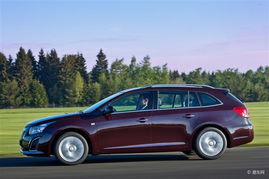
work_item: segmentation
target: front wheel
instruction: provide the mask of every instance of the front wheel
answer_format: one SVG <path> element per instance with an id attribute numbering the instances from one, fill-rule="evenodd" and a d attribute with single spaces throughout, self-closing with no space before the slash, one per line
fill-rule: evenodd
<path id="1" fill-rule="evenodd" d="M 225 136 L 222 131 L 219 130 L 219 129 L 211 127 L 208 127 L 201 131 L 198 135 L 195 142 L 195 151 L 201 158 L 206 159 L 216 159 L 218 158 L 224 153 L 227 146 L 227 141 Z"/>
<path id="2" fill-rule="evenodd" d="M 87 142 L 84 137 L 79 134 L 75 132 L 68 132 L 64 134 L 57 140 L 55 147 L 55 155 L 58 160 L 64 164 L 69 165 L 73 165 L 81 163 L 85 160 L 88 155 L 88 151 L 89 151 Z"/>

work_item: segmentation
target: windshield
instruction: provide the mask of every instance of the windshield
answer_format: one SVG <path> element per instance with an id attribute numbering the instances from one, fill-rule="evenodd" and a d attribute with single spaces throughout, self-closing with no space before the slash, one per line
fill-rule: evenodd
<path id="1" fill-rule="evenodd" d="M 106 98 L 105 98 L 98 102 L 94 104 L 88 108 L 83 111 L 85 113 L 90 113 L 92 112 L 107 102 L 116 97 L 120 95 L 121 93 L 122 95 L 122 92 L 118 92 L 118 93 L 112 95 Z"/>

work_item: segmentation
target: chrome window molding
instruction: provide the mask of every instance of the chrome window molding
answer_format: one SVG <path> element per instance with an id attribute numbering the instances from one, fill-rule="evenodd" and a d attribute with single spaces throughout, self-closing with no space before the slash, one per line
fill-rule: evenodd
<path id="1" fill-rule="evenodd" d="M 111 114 L 127 113 L 134 112 L 146 112 L 155 111 L 172 110 L 188 109 L 203 108 L 215 107 L 218 106 L 223 105 L 223 102 L 219 100 L 219 99 L 212 95 L 206 92 L 202 91 L 195 91 L 197 90 L 191 92 L 198 93 L 204 93 L 208 95 L 209 95 L 215 99 L 220 103 L 218 104 L 210 105 L 206 106 L 202 106 L 201 103 L 200 106 L 187 107 L 171 108 L 160 109 L 160 108 L 155 109 L 141 110 L 137 110 L 121 111 L 117 111 Z M 189 96 L 190 90 L 177 90 L 178 91 L 184 91 L 188 93 L 188 97 Z M 157 94 L 157 99 L 159 96 L 160 90 L 156 90 Z M 200 98 L 199 98 L 198 94 L 196 94 L 199 101 L 200 103 Z M 176 90 L 172 90 L 174 91 L 171 93 L 176 93 Z M 188 102 L 189 104 L 189 99 Z M 113 99 L 112 100 L 113 102 Z"/>
<path id="2" fill-rule="evenodd" d="M 224 104 L 222 103 L 220 104 L 213 105 L 207 106 L 202 106 L 190 107 L 174 108 L 157 109 L 142 110 L 126 111 L 119 111 L 117 113 L 117 111 L 110 114 L 126 113 L 135 112 L 148 112 L 153 111 L 151 112 L 156 111 L 171 110 L 175 110 L 186 109 L 201 108 L 206 108 L 219 106 Z"/>

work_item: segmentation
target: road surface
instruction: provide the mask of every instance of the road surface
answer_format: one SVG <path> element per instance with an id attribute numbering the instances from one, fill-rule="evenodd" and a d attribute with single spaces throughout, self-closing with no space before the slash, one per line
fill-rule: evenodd
<path id="1" fill-rule="evenodd" d="M 187 178 L 194 179 L 199 178 L 218 179 L 223 178 L 227 179 L 252 178 L 258 179 L 263 178 L 269 178 L 269 147 L 250 148 L 238 148 L 228 149 L 224 155 L 219 160 L 202 160 L 198 157 L 194 155 L 189 157 L 179 152 L 166 153 L 132 154 L 89 156 L 86 161 L 82 164 L 74 166 L 63 166 L 53 157 L 49 158 L 37 157 L 5 157 L 0 158 L 0 179 L 45 179 L 49 178 L 66 179 L 84 179 L 99 178 L 103 179 L 108 178 L 125 179 L 132 178 L 137 179 L 144 178 L 148 179 L 150 178 L 154 179 L 158 178 L 163 179 L 175 178 L 179 179 Z"/>

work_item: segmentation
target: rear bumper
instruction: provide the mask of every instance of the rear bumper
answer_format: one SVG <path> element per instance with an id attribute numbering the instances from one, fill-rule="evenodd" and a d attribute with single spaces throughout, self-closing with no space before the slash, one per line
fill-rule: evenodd
<path id="1" fill-rule="evenodd" d="M 230 131 L 231 133 L 230 146 L 228 147 L 233 147 L 245 144 L 250 142 L 253 141 L 254 137 L 254 131 L 253 126 L 250 122 L 246 124 L 246 125 L 234 128 L 232 129 L 234 130 Z"/>

